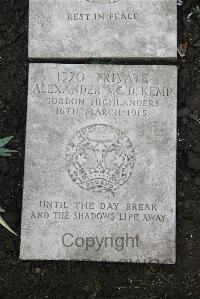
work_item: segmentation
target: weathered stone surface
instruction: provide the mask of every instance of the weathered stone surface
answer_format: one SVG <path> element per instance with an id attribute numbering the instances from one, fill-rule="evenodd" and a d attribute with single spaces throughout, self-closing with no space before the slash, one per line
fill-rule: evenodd
<path id="1" fill-rule="evenodd" d="M 86 259 L 96 261 L 100 260 L 130 262 L 175 263 L 175 214 L 176 130 L 176 86 L 177 70 L 175 66 L 72 65 L 46 64 L 30 64 L 29 81 L 25 172 L 21 241 L 21 259 L 72 259 L 81 260 Z"/>
<path id="2" fill-rule="evenodd" d="M 136 1 L 130 0 L 90 0 L 30 0 L 29 25 L 29 58 L 88 58 L 92 57 L 115 58 L 176 58 L 177 52 L 177 0 L 140 0 Z"/>

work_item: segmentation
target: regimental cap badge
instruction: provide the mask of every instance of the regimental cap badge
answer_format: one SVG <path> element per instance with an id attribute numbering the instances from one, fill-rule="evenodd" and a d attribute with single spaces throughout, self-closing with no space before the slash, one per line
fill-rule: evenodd
<path id="1" fill-rule="evenodd" d="M 131 140 L 119 129 L 107 124 L 94 124 L 85 127 L 75 133 L 68 145 L 66 157 L 67 161 L 67 170 L 72 180 L 83 189 L 91 191 L 96 191 L 98 192 L 115 190 L 127 182 L 131 175 L 135 161 L 135 154 Z"/>

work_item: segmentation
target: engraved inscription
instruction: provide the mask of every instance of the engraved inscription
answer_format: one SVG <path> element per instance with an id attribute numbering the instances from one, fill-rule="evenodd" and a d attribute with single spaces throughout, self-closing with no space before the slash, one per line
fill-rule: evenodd
<path id="1" fill-rule="evenodd" d="M 67 157 L 67 171 L 74 182 L 82 188 L 94 192 L 110 191 L 115 190 L 128 181 L 131 175 L 134 166 L 135 156 L 133 146 L 131 140 L 119 129 L 107 124 L 94 124 L 85 127 L 78 131 L 71 140 L 68 145 L 66 159 Z"/>
<path id="2" fill-rule="evenodd" d="M 81 260 L 121 262 L 175 263 L 175 206 L 176 182 L 175 178 L 176 162 L 176 123 L 177 67 L 171 66 L 92 64 L 47 64 L 35 63 L 30 65 L 28 101 L 24 196 L 20 258 L 25 259 L 44 260 Z M 115 5 L 105 5 L 108 14 Z M 86 7 L 104 7 L 104 5 L 87 4 Z M 87 3 L 81 0 L 76 3 Z"/>
<path id="3" fill-rule="evenodd" d="M 125 58 L 129 59 L 134 58 L 146 59 L 161 58 L 165 59 L 169 58 L 176 59 L 176 50 L 177 31 L 176 20 L 177 18 L 175 0 L 107 0 L 30 0 L 29 27 L 29 58 L 47 58 L 51 59 L 56 58 L 72 59 L 85 58 Z"/>
<path id="4" fill-rule="evenodd" d="M 89 12 L 83 12 L 79 13 L 75 11 L 67 13 L 67 21 L 116 21 L 133 21 L 131 22 L 139 21 L 139 15 L 141 18 L 141 12 L 140 14 L 138 10 L 135 11 L 131 10 L 126 12 L 120 13 L 119 11 L 106 13 L 101 11 L 93 13 Z M 85 0 L 85 1 L 90 3 L 97 4 L 107 5 L 114 4 L 120 1 L 121 0 Z"/>

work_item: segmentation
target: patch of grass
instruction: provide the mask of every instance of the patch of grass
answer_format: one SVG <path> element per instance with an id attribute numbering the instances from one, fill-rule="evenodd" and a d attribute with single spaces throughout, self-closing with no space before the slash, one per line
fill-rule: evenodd
<path id="1" fill-rule="evenodd" d="M 88 293 L 88 298 L 93 299 L 95 299 L 98 295 L 100 292 L 102 288 L 101 284 L 100 284 L 99 280 L 96 279 L 96 277 L 92 277 L 94 278 L 91 278 L 91 280 L 87 282 L 87 283 L 83 288 L 84 291 Z"/>
<path id="2" fill-rule="evenodd" d="M 193 8 L 187 18 L 188 18 L 188 19 L 192 17 L 196 17 L 200 19 L 200 6 L 197 5 L 195 8 Z"/>
<path id="3" fill-rule="evenodd" d="M 13 152 L 17 152 L 15 150 L 11 150 L 7 148 L 4 147 L 10 142 L 10 141 L 13 137 L 12 135 L 11 137 L 7 137 L 2 139 L 0 139 L 0 156 L 5 157 L 9 157 L 11 156 Z M 9 226 L 1 216 L 0 217 L 0 225 L 1 225 L 7 229 L 9 231 L 15 235 L 17 235 Z M 2 213 L 6 211 L 4 210 L 3 210 L 0 206 L 0 213 Z"/>
<path id="4" fill-rule="evenodd" d="M 2 225 L 4 227 L 13 234 L 17 236 L 17 235 L 10 227 L 0 215 L 0 225 Z M 4 210 L 0 208 L 0 212 L 6 212 Z"/>
<path id="5" fill-rule="evenodd" d="M 93 58 L 91 59 L 90 64 L 110 64 L 115 63 L 116 60 L 113 58 L 110 60 L 98 57 L 97 58 Z"/>
<path id="6" fill-rule="evenodd" d="M 5 148 L 5 144 L 6 145 L 10 142 L 13 137 L 14 136 L 9 136 L 11 137 L 5 137 L 7 138 L 0 139 L 0 156 L 5 156 L 3 157 L 7 156 L 10 157 L 12 153 L 17 152 L 14 150 L 12 150 Z"/>

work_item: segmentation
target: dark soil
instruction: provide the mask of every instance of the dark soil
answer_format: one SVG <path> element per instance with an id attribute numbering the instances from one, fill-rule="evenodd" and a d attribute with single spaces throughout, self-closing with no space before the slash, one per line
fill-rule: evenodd
<path id="1" fill-rule="evenodd" d="M 177 181 L 177 265 L 153 265 L 98 263 L 42 261 L 38 262 L 22 261 L 18 260 L 20 239 L 11 234 L 0 226 L 0 298 L 64 298 L 71 299 L 98 298 L 103 299 L 156 298 L 200 298 L 199 282 L 200 278 L 200 201 L 199 197 L 200 181 L 200 122 L 199 118 L 200 108 L 200 16 L 194 16 L 187 20 L 187 16 L 200 0 L 194 1 L 185 0 L 183 6 L 178 8 L 179 14 L 179 44 L 188 42 L 188 49 L 185 57 L 179 57 L 178 128 Z M 0 158 L 0 206 L 6 210 L 4 218 L 16 232 L 20 233 L 20 228 L 23 182 L 24 150 L 26 122 L 27 88 L 27 76 L 28 70 L 27 47 L 28 0 L 1 0 L 0 7 L 0 137 L 15 136 L 9 147 L 19 151 L 10 158 Z"/>

